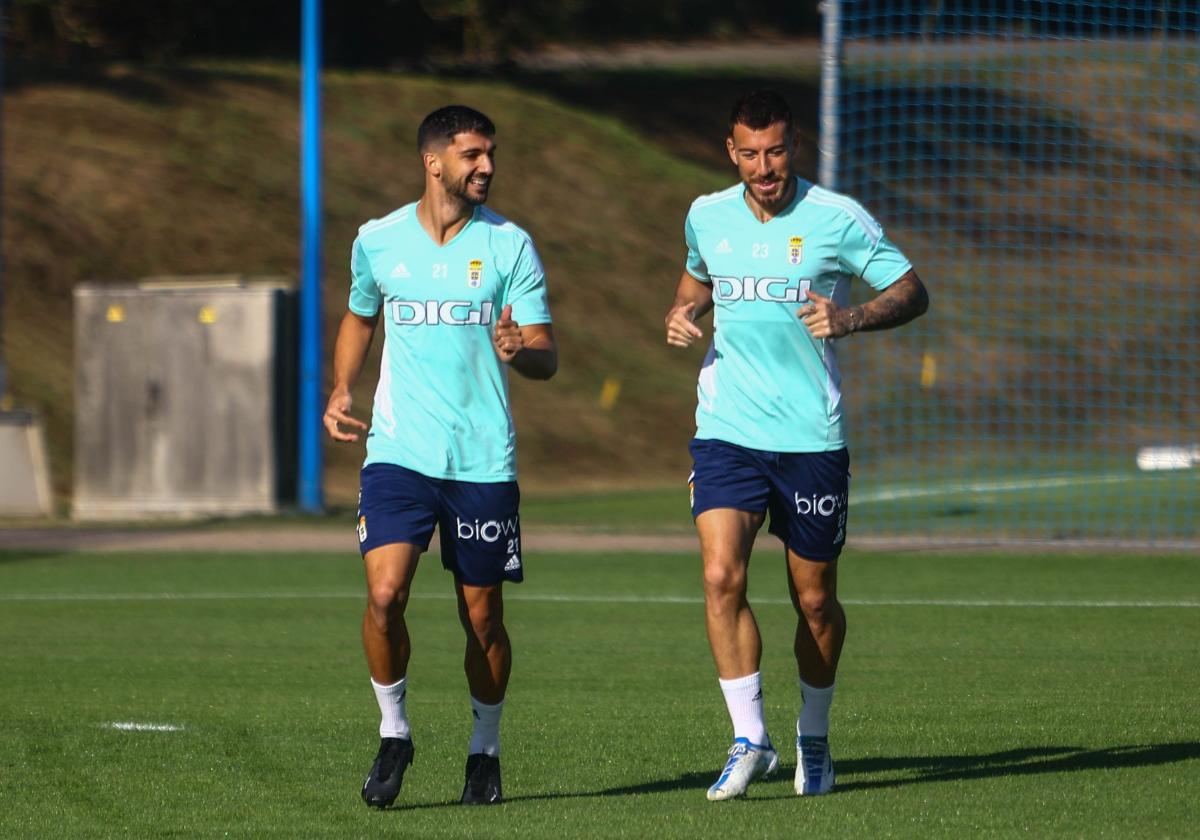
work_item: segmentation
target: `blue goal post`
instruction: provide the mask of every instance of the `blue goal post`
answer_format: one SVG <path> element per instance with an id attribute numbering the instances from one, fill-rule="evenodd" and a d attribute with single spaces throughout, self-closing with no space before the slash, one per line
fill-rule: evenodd
<path id="1" fill-rule="evenodd" d="M 825 1 L 820 180 L 862 201 L 911 259 L 932 293 L 929 315 L 899 330 L 853 337 L 840 344 L 854 469 L 850 518 L 855 534 L 1024 541 L 1077 539 L 1106 544 L 1195 545 L 1200 531 L 1200 14 L 1195 3 L 845 2 Z"/>

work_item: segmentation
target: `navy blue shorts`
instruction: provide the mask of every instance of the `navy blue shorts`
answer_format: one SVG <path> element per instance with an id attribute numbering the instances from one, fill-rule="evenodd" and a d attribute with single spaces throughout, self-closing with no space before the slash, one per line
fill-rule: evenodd
<path id="1" fill-rule="evenodd" d="M 395 543 L 410 543 L 427 550 L 436 525 L 440 535 L 442 564 L 460 582 L 475 586 L 491 586 L 503 581 L 522 582 L 523 574 L 520 546 L 519 490 L 516 482 L 481 483 L 432 478 L 397 465 L 372 463 L 361 470 L 358 519 L 358 535 L 362 555 L 379 546 Z"/>
<path id="2" fill-rule="evenodd" d="M 847 449 L 813 453 L 779 453 L 746 448 L 719 440 L 695 439 L 689 444 L 694 464 L 689 480 L 693 518 L 710 509 L 725 508 L 753 512 L 770 511 L 769 531 L 800 557 L 816 561 L 837 560 L 845 543 L 849 477 L 849 458 Z"/>

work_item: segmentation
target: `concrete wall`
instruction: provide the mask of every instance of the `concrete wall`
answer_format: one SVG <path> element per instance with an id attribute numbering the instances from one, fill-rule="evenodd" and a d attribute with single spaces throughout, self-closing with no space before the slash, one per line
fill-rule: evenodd
<path id="1" fill-rule="evenodd" d="M 40 419 L 28 411 L 0 412 L 0 516 L 47 516 L 53 513 L 53 502 L 44 436 Z"/>
<path id="2" fill-rule="evenodd" d="M 294 337 L 294 294 L 276 284 L 234 285 L 230 284 L 119 286 L 86 284 L 75 290 L 76 418 L 73 516 L 81 519 L 272 512 L 293 493 Z"/>

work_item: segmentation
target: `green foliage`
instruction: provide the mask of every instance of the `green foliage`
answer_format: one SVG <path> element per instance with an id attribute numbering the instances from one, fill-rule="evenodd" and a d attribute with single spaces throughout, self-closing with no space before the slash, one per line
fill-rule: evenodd
<path id="1" fill-rule="evenodd" d="M 815 6 L 796 4 L 782 8 L 765 0 L 671 0 L 650 4 L 628 0 L 504 0 L 324 0 L 322 35 L 327 61 L 340 66 L 416 66 L 433 59 L 489 64 L 505 61 L 515 49 L 554 43 L 639 38 L 674 39 L 765 32 L 777 36 L 816 32 Z M 159 0 L 13 0 L 6 33 L 7 46 L 14 55 L 59 61 L 93 59 L 157 60 L 216 55 L 255 58 L 297 55 L 300 29 L 300 0 Z"/>

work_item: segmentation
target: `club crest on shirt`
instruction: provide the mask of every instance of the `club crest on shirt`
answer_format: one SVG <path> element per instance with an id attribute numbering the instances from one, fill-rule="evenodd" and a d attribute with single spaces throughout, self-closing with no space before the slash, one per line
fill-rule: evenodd
<path id="1" fill-rule="evenodd" d="M 803 238 L 799 236 L 794 236 L 789 238 L 788 251 L 788 260 L 791 265 L 799 265 L 802 260 L 802 256 Z"/>
<path id="2" fill-rule="evenodd" d="M 479 288 L 481 284 L 483 271 L 483 264 L 482 260 L 474 259 L 469 262 L 468 269 L 468 286 L 472 288 Z"/>

